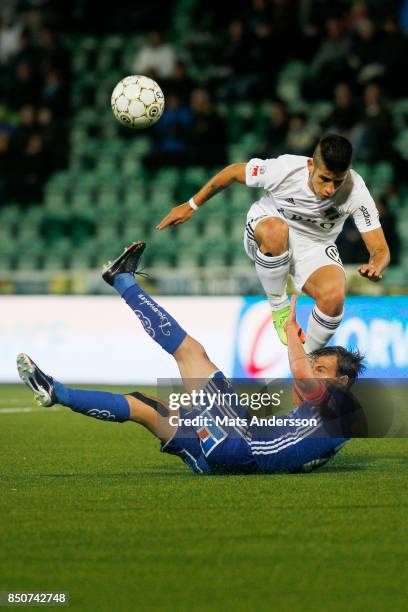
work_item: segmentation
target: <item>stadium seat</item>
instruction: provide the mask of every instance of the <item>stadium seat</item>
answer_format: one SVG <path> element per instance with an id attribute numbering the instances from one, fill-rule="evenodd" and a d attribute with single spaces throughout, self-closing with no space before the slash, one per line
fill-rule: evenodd
<path id="1" fill-rule="evenodd" d="M 181 251 L 176 254 L 175 261 L 177 268 L 185 268 L 190 269 L 195 268 L 200 266 L 201 261 L 201 257 L 200 253 L 186 253 Z"/>
<path id="2" fill-rule="evenodd" d="M 163 168 L 156 172 L 154 179 L 154 186 L 174 191 L 181 177 L 181 171 L 177 168 L 170 167 L 168 168 Z"/>
<path id="3" fill-rule="evenodd" d="M 0 256 L 11 256 L 15 254 L 16 248 L 16 243 L 15 238 L 11 236 L 9 232 L 4 228 L 0 228 Z"/>
<path id="4" fill-rule="evenodd" d="M 408 127 L 408 98 L 402 98 L 404 99 L 394 100 L 392 107 L 393 111 L 394 119 L 398 128 L 403 129 L 404 127 Z"/>
<path id="5" fill-rule="evenodd" d="M 406 160 L 408 160 L 408 128 L 406 129 L 401 130 L 399 134 L 394 142 L 394 144 L 397 149 Z"/>
<path id="6" fill-rule="evenodd" d="M 0 272 L 8 272 L 13 269 L 14 269 L 15 265 L 15 263 L 13 255 L 3 255 L 0 248 Z M 36 263 L 38 268 L 38 262 L 34 262 Z"/>
<path id="7" fill-rule="evenodd" d="M 131 224 L 126 223 L 125 227 L 119 230 L 119 238 L 120 244 L 118 243 L 119 248 L 124 247 L 134 242 L 141 240 L 148 241 L 148 236 L 146 232 L 144 224 L 136 221 Z"/>
<path id="8" fill-rule="evenodd" d="M 67 260 L 67 268 L 73 270 L 77 271 L 90 269 L 93 267 L 94 257 L 93 253 L 82 252 L 74 252 L 70 254 Z"/>
<path id="9" fill-rule="evenodd" d="M 61 271 L 67 269 L 67 257 L 60 254 L 53 253 L 53 254 L 43 258 L 42 263 L 44 270 L 50 270 Z"/>
<path id="10" fill-rule="evenodd" d="M 235 267 L 245 268 L 252 269 L 254 265 L 253 263 L 243 249 L 235 250 L 232 254 L 230 260 L 230 264 Z"/>
<path id="11" fill-rule="evenodd" d="M 40 266 L 41 259 L 38 254 L 26 252 L 23 256 L 23 254 L 16 255 L 14 259 L 14 268 L 17 270 L 31 270 L 29 271 L 37 270 Z"/>
<path id="12" fill-rule="evenodd" d="M 195 193 L 198 189 L 202 187 L 205 182 L 210 178 L 210 174 L 205 168 L 198 166 L 191 166 L 193 167 L 186 168 L 183 174 L 182 179 L 185 188 L 190 190 L 190 194 Z"/>
<path id="13" fill-rule="evenodd" d="M 41 204 L 36 204 L 38 205 L 31 206 L 27 208 L 22 211 L 18 211 L 17 223 L 24 223 L 33 227 L 39 227 L 41 224 L 44 216 L 44 212 Z"/>
<path id="14" fill-rule="evenodd" d="M 15 205 L 10 205 L 0 208 L 0 226 L 2 227 L 6 226 L 10 227 L 14 226 L 19 222 L 21 213 L 19 207 Z"/>

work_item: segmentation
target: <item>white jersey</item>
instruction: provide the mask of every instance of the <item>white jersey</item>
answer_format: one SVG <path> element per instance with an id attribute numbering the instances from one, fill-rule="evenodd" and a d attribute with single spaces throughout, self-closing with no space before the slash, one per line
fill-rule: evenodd
<path id="1" fill-rule="evenodd" d="M 246 184 L 251 187 L 263 188 L 267 193 L 261 200 L 263 209 L 267 212 L 269 203 L 272 214 L 278 212 L 291 228 L 304 235 L 318 239 L 322 238 L 334 241 L 340 232 L 347 217 L 351 215 L 360 233 L 367 232 L 381 227 L 376 206 L 361 176 L 353 170 L 349 171 L 349 176 L 333 197 L 326 200 L 320 200 L 311 190 L 308 186 L 309 172 L 307 166 L 307 157 L 294 155 L 282 155 L 277 158 L 264 160 L 255 158 L 250 160 L 246 166 Z"/>

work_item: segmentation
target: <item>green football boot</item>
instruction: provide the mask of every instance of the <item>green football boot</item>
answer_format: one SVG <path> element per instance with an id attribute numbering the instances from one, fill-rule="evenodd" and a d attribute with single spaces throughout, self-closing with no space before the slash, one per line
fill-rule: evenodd
<path id="1" fill-rule="evenodd" d="M 285 328 L 290 312 L 290 305 L 289 305 L 272 312 L 273 323 L 277 333 L 280 340 L 284 345 L 288 344 L 287 334 Z M 303 344 L 305 341 L 305 335 L 301 327 L 298 324 L 298 335 Z"/>

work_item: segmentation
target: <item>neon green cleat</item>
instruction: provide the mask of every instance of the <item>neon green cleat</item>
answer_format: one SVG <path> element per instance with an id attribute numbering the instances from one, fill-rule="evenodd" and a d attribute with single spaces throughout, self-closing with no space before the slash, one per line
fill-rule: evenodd
<path id="1" fill-rule="evenodd" d="M 285 326 L 289 317 L 290 311 L 290 305 L 288 305 L 276 311 L 272 311 L 272 315 L 273 323 L 277 333 L 280 340 L 284 345 L 288 345 L 287 332 L 286 334 Z M 298 335 L 303 344 L 305 341 L 305 335 L 301 327 L 298 324 Z"/>

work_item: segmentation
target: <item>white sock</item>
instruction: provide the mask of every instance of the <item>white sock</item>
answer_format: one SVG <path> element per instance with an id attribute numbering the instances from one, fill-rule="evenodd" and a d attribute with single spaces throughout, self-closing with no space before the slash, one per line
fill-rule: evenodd
<path id="1" fill-rule="evenodd" d="M 258 276 L 270 303 L 272 310 L 277 310 L 289 304 L 286 288 L 287 278 L 289 271 L 289 252 L 287 251 L 282 254 L 277 256 L 265 255 L 258 248 L 255 255 L 255 266 Z"/>
<path id="2" fill-rule="evenodd" d="M 344 312 L 335 317 L 329 316 L 325 314 L 315 305 L 309 317 L 307 330 L 306 333 L 306 341 L 304 347 L 305 351 L 308 353 L 320 348 L 324 347 L 335 333 L 341 322 Z"/>

